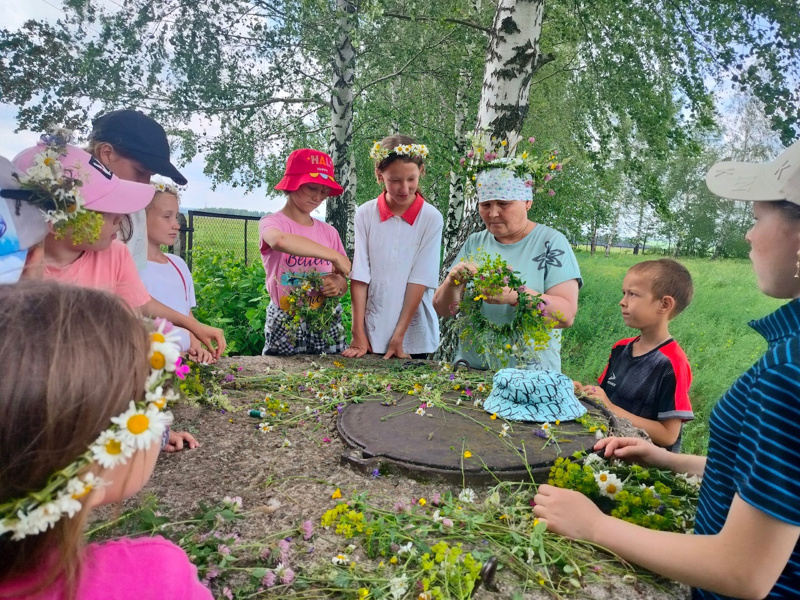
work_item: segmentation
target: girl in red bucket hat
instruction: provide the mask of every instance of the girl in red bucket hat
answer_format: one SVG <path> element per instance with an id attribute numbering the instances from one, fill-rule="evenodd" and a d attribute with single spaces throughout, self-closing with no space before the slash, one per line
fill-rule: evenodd
<path id="1" fill-rule="evenodd" d="M 275 188 L 286 193 L 286 204 L 279 212 L 265 216 L 259 221 L 260 248 L 266 276 L 266 287 L 271 300 L 267 308 L 263 355 L 285 355 L 303 353 L 339 353 L 346 348 L 341 303 L 327 299 L 344 297 L 351 265 L 336 229 L 310 215 L 329 196 L 340 195 L 344 190 L 334 179 L 333 164 L 330 155 L 312 149 L 301 149 L 293 151 L 288 158 L 284 176 Z"/>

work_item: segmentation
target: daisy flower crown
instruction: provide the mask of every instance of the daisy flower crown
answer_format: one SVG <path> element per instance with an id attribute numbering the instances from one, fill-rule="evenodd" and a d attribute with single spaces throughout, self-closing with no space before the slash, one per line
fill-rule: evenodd
<path id="1" fill-rule="evenodd" d="M 423 144 L 408 144 L 395 146 L 393 149 L 384 148 L 377 140 L 373 145 L 370 151 L 369 156 L 376 164 L 387 158 L 392 154 L 400 156 L 419 157 L 425 159 L 429 152 L 427 146 Z"/>
<path id="2" fill-rule="evenodd" d="M 43 213 L 46 221 L 52 224 L 57 239 L 62 239 L 70 227 L 73 244 L 92 243 L 98 239 L 104 219 L 99 213 L 86 209 L 80 189 L 84 182 L 82 174 L 74 169 L 65 169 L 59 160 L 59 156 L 66 155 L 66 146 L 71 142 L 72 132 L 66 129 L 57 129 L 51 134 L 44 134 L 39 138 L 46 147 L 34 158 L 34 164 L 22 174 L 15 174 L 21 189 L 28 193 L 26 200 L 39 208 Z"/>
<path id="3" fill-rule="evenodd" d="M 50 476 L 44 488 L 0 505 L 0 536 L 11 534 L 13 540 L 18 540 L 47 531 L 65 516 L 71 518 L 83 508 L 81 499 L 104 483 L 95 473 L 95 465 L 108 469 L 124 464 L 139 450 L 145 450 L 155 443 L 160 444 L 172 420 L 172 415 L 165 410 L 167 403 L 179 398 L 177 378 L 184 379 L 190 367 L 183 365 L 180 355 L 179 336 L 168 321 L 159 319 L 150 335 L 151 341 L 148 359 L 152 370 L 146 381 L 144 399 L 140 401 L 131 400 L 127 410 L 111 420 L 109 428 L 102 432 L 86 451 L 69 465 Z"/>
<path id="4" fill-rule="evenodd" d="M 165 193 L 170 194 L 176 196 L 180 201 L 180 191 L 178 187 L 172 183 L 166 181 L 159 178 L 155 178 L 151 180 L 151 184 L 155 187 L 158 193 Z"/>
<path id="5" fill-rule="evenodd" d="M 522 139 L 518 136 L 511 136 L 506 140 L 498 140 L 486 133 L 473 134 L 466 136 L 471 145 L 465 156 L 458 161 L 468 181 L 474 184 L 479 172 L 489 169 L 502 168 L 511 172 L 524 181 L 527 187 L 532 187 L 534 193 L 540 193 L 544 191 L 547 183 L 562 172 L 562 167 L 569 159 L 559 159 L 557 150 L 547 151 L 538 156 L 534 155 L 532 148 L 518 152 L 517 148 Z M 535 137 L 529 137 L 526 141 L 531 145 L 535 143 Z M 554 194 L 553 190 L 547 190 L 550 195 Z"/>

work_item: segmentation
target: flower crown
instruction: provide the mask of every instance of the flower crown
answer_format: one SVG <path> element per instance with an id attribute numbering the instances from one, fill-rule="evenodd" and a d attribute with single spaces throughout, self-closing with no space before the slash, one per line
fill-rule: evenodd
<path id="1" fill-rule="evenodd" d="M 563 164 L 568 162 L 569 158 L 559 161 L 557 149 L 545 152 L 538 158 L 534 157 L 532 151 L 524 150 L 518 155 L 514 155 L 521 140 L 520 136 L 509 136 L 509 140 L 498 140 L 485 133 L 472 134 L 467 136 L 471 146 L 465 157 L 459 158 L 459 164 L 466 174 L 468 181 L 474 182 L 479 172 L 489 169 L 502 168 L 511 172 L 517 177 L 525 181 L 526 185 L 533 188 L 534 193 L 540 193 L 544 191 L 543 186 L 561 172 Z M 532 145 L 535 141 L 535 137 L 529 137 L 527 142 Z M 553 191 L 549 190 L 552 196 Z"/>
<path id="2" fill-rule="evenodd" d="M 171 183 L 159 178 L 151 178 L 151 184 L 156 188 L 157 192 L 170 194 L 176 196 L 180 201 L 180 192 L 179 188 L 175 184 Z"/>
<path id="3" fill-rule="evenodd" d="M 392 149 L 384 148 L 380 143 L 376 141 L 370 151 L 369 156 L 376 164 L 387 158 L 392 154 L 400 156 L 406 156 L 426 158 L 429 152 L 427 147 L 423 144 L 409 144 L 396 146 Z"/>
<path id="4" fill-rule="evenodd" d="M 164 411 L 168 402 L 179 398 L 176 378 L 184 379 L 190 368 L 182 364 L 178 335 L 168 321 L 157 319 L 155 330 L 150 334 L 151 340 L 149 357 L 151 372 L 146 381 L 144 401 L 131 401 L 127 410 L 111 420 L 111 426 L 96 439 L 83 454 L 66 467 L 50 476 L 44 488 L 0 505 L 0 536 L 11 533 L 14 541 L 46 531 L 66 515 L 71 518 L 84 507 L 80 501 L 94 489 L 104 484 L 91 468 L 95 463 L 106 470 L 125 463 L 138 450 L 145 450 L 155 443 L 160 443 L 172 421 L 172 414 Z"/>
<path id="5" fill-rule="evenodd" d="M 83 177 L 77 169 L 64 169 L 58 157 L 66 154 L 66 146 L 71 142 L 72 132 L 66 129 L 57 129 L 51 134 L 44 134 L 39 139 L 46 146 L 34 159 L 34 164 L 23 174 L 15 174 L 21 189 L 30 192 L 28 201 L 42 210 L 46 221 L 51 222 L 57 239 L 62 239 L 70 227 L 73 244 L 96 242 L 99 236 L 103 222 L 102 214 L 86 209 L 79 189 L 83 184 Z"/>

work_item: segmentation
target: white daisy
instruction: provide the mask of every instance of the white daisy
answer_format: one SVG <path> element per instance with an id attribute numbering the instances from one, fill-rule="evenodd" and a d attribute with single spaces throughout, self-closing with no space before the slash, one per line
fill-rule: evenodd
<path id="1" fill-rule="evenodd" d="M 606 472 L 598 473 L 595 478 L 600 488 L 600 495 L 613 499 L 623 488 L 623 483 L 617 476 Z"/>
<path id="2" fill-rule="evenodd" d="M 263 433 L 267 433 L 272 431 L 273 430 L 273 426 L 271 426 L 268 422 L 264 422 L 259 425 L 259 430 Z"/>
<path id="3" fill-rule="evenodd" d="M 151 345 L 151 349 L 148 356 L 151 368 L 158 370 L 166 370 L 171 372 L 175 370 L 175 365 L 180 356 L 180 349 L 178 345 L 172 343 L 152 341 Z"/>
<path id="4" fill-rule="evenodd" d="M 291 447 L 292 445 L 288 438 L 285 438 L 283 442 L 282 447 Z"/>
<path id="5" fill-rule="evenodd" d="M 149 404 L 148 407 L 154 407 L 161 411 L 164 410 L 169 402 L 179 400 L 179 395 L 173 390 L 164 391 L 162 386 L 158 386 L 151 392 L 146 393 L 145 398 Z"/>
<path id="6" fill-rule="evenodd" d="M 347 564 L 349 563 L 349 559 L 347 555 L 346 554 L 340 553 L 333 557 L 331 562 L 335 565 L 342 565 Z"/>
<path id="7" fill-rule="evenodd" d="M 112 418 L 112 422 L 119 426 L 118 436 L 138 449 L 146 449 L 155 441 L 160 441 L 164 431 L 171 420 L 171 415 L 162 413 L 157 408 L 149 408 L 145 410 L 137 409 L 135 403 L 131 400 L 129 409 L 120 416 Z"/>
<path id="8" fill-rule="evenodd" d="M 407 581 L 405 574 L 402 576 L 393 578 L 389 581 L 390 589 L 390 593 L 394 600 L 400 600 L 405 594 L 407 590 L 406 580 Z"/>
<path id="9" fill-rule="evenodd" d="M 502 430 L 499 435 L 502 437 L 506 437 L 508 435 L 509 425 L 507 424 L 503 424 L 502 426 Z"/>
<path id="10" fill-rule="evenodd" d="M 425 414 L 425 409 L 421 407 L 419 407 L 416 412 L 417 415 L 424 416 Z"/>
<path id="11" fill-rule="evenodd" d="M 469 504 L 474 503 L 476 496 L 475 492 L 470 488 L 464 488 L 460 494 L 459 493 L 458 500 L 461 502 Z"/>
<path id="12" fill-rule="evenodd" d="M 397 556 L 402 556 L 407 554 L 408 556 L 412 557 L 416 555 L 416 551 L 413 546 L 413 542 L 408 542 L 407 544 L 401 545 L 397 552 Z"/>
<path id="13" fill-rule="evenodd" d="M 118 436 L 116 432 L 109 430 L 103 432 L 91 447 L 91 450 L 95 460 L 104 468 L 109 469 L 124 463 L 134 453 L 134 447 L 129 441 Z"/>

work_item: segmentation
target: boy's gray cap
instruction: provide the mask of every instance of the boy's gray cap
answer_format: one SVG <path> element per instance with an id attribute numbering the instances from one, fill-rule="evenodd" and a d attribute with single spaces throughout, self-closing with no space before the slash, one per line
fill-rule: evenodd
<path id="1" fill-rule="evenodd" d="M 800 205 L 800 139 L 786 149 L 773 161 L 766 163 L 750 163 L 726 161 L 715 164 L 709 171 L 706 177 L 707 186 L 712 193 L 727 199 L 751 201 L 776 201 L 785 200 Z"/>

